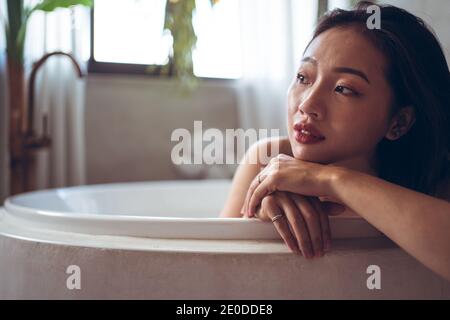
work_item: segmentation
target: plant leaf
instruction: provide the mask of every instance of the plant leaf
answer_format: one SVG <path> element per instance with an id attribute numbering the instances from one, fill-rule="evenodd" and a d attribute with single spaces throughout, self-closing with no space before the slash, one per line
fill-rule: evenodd
<path id="1" fill-rule="evenodd" d="M 68 8 L 77 5 L 82 5 L 90 7 L 92 6 L 92 0 L 44 0 L 36 5 L 31 11 L 32 12 L 36 10 L 39 10 L 47 12 L 51 12 L 58 8 Z"/>
<path id="2" fill-rule="evenodd" d="M 6 49 L 7 49 L 9 55 L 12 54 L 8 51 L 11 51 L 11 45 L 9 26 L 6 22 L 5 20 L 4 24 L 5 32 L 5 36 L 7 45 Z"/>
<path id="3" fill-rule="evenodd" d="M 23 53 L 27 28 L 27 20 L 26 22 L 22 24 L 19 30 L 16 41 L 16 47 L 19 55 L 22 55 Z M 21 56 L 20 58 L 22 58 Z"/>
<path id="4" fill-rule="evenodd" d="M 5 32 L 7 43 L 7 48 L 8 56 L 18 62 L 22 62 L 22 55 L 19 49 L 21 49 L 16 45 L 18 36 L 21 26 L 23 22 L 23 0 L 7 0 L 7 23 L 5 23 Z"/>

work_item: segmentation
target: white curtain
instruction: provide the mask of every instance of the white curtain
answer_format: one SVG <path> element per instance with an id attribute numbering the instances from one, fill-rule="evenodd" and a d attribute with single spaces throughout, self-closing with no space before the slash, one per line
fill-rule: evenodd
<path id="1" fill-rule="evenodd" d="M 311 35 L 315 21 L 317 8 L 317 0 L 245 0 L 240 2 L 241 6 L 241 29 L 243 52 L 243 75 L 239 85 L 239 107 L 241 127 L 245 129 L 252 128 L 279 129 L 281 135 L 286 135 L 287 99 L 287 91 L 290 84 L 293 79 L 304 48 Z"/>
<path id="2" fill-rule="evenodd" d="M 43 116 L 48 115 L 48 129 L 52 142 L 50 149 L 38 152 L 38 164 L 37 183 L 39 189 L 85 184 L 86 178 L 84 136 L 84 79 L 80 79 L 72 62 L 66 56 L 52 56 L 38 72 L 35 91 L 35 111 L 34 125 L 35 131 L 39 134 L 43 134 Z M 72 54 L 82 67 L 86 57 L 86 35 L 88 31 L 89 23 L 88 17 L 89 9 L 80 7 L 72 9 L 59 9 L 51 13 L 36 13 L 31 19 L 29 25 L 26 46 L 27 63 L 30 65 L 47 53 L 55 51 L 61 51 Z"/>
<path id="3" fill-rule="evenodd" d="M 8 114 L 6 109 L 7 107 L 7 98 L 6 75 L 7 71 L 6 66 L 6 43 L 3 26 L 0 26 L 0 206 L 2 206 L 4 201 L 8 195 L 8 175 L 9 165 L 7 154 L 7 148 L 8 144 L 7 142 Z M 5 1 L 0 1 L 0 13 L 4 20 L 6 5 Z"/>

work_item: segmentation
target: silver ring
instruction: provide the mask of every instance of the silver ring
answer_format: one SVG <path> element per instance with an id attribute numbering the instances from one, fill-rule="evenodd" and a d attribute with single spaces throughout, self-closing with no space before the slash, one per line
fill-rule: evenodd
<path id="1" fill-rule="evenodd" d="M 284 216 L 283 214 L 279 214 L 271 218 L 272 222 L 274 222 L 281 218 L 285 217 Z"/>

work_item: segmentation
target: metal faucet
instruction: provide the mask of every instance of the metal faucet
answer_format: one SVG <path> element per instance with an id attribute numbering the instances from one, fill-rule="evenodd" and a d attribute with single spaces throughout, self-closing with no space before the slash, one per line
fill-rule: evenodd
<path id="1" fill-rule="evenodd" d="M 61 51 L 57 51 L 46 54 L 36 62 L 33 65 L 28 83 L 28 107 L 25 116 L 27 118 L 22 120 L 23 126 L 19 137 L 15 141 L 19 142 L 19 158 L 13 157 L 11 162 L 12 168 L 18 166 L 16 170 L 11 170 L 12 175 L 10 179 L 18 179 L 15 181 L 21 181 L 21 190 L 15 190 L 17 193 L 34 190 L 36 187 L 36 154 L 34 151 L 51 147 L 51 140 L 49 136 L 47 123 L 48 121 L 48 116 L 44 114 L 43 121 L 43 132 L 42 136 L 37 136 L 33 127 L 35 85 L 37 72 L 51 56 L 60 55 L 68 57 L 73 63 L 79 77 L 83 76 L 80 66 L 72 55 Z"/>
<path id="2" fill-rule="evenodd" d="M 58 55 L 66 56 L 72 61 L 75 68 L 79 77 L 82 78 L 83 76 L 80 66 L 72 55 L 64 52 L 58 51 L 45 54 L 43 57 L 33 64 L 29 80 L 28 87 L 28 108 L 26 125 L 25 134 L 25 148 L 37 149 L 47 147 L 49 147 L 51 143 L 51 140 L 47 131 L 48 117 L 47 115 L 44 115 L 43 122 L 43 137 L 37 137 L 35 133 L 33 128 L 34 106 L 35 84 L 36 76 L 38 71 L 51 56 Z"/>

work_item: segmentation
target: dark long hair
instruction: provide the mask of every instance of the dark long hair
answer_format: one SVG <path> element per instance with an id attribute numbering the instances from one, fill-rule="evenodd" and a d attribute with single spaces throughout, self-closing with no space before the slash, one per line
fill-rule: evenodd
<path id="1" fill-rule="evenodd" d="M 395 115 L 402 107 L 413 106 L 417 120 L 409 131 L 399 139 L 392 141 L 384 138 L 377 147 L 377 157 L 379 164 L 379 177 L 386 180 L 420 192 L 435 195 L 438 187 L 450 174 L 449 162 L 450 140 L 450 72 L 443 51 L 435 35 L 423 20 L 404 10 L 393 6 L 376 4 L 380 8 L 381 29 L 368 29 L 366 22 L 372 13 L 367 13 L 367 8 L 375 3 L 364 1 L 357 4 L 354 9 L 349 11 L 337 9 L 327 13 L 321 18 L 314 32 L 313 39 L 331 28 L 353 26 L 375 45 L 385 56 L 387 60 L 386 78 L 393 91 L 394 99 L 391 109 L 391 116 Z"/>

